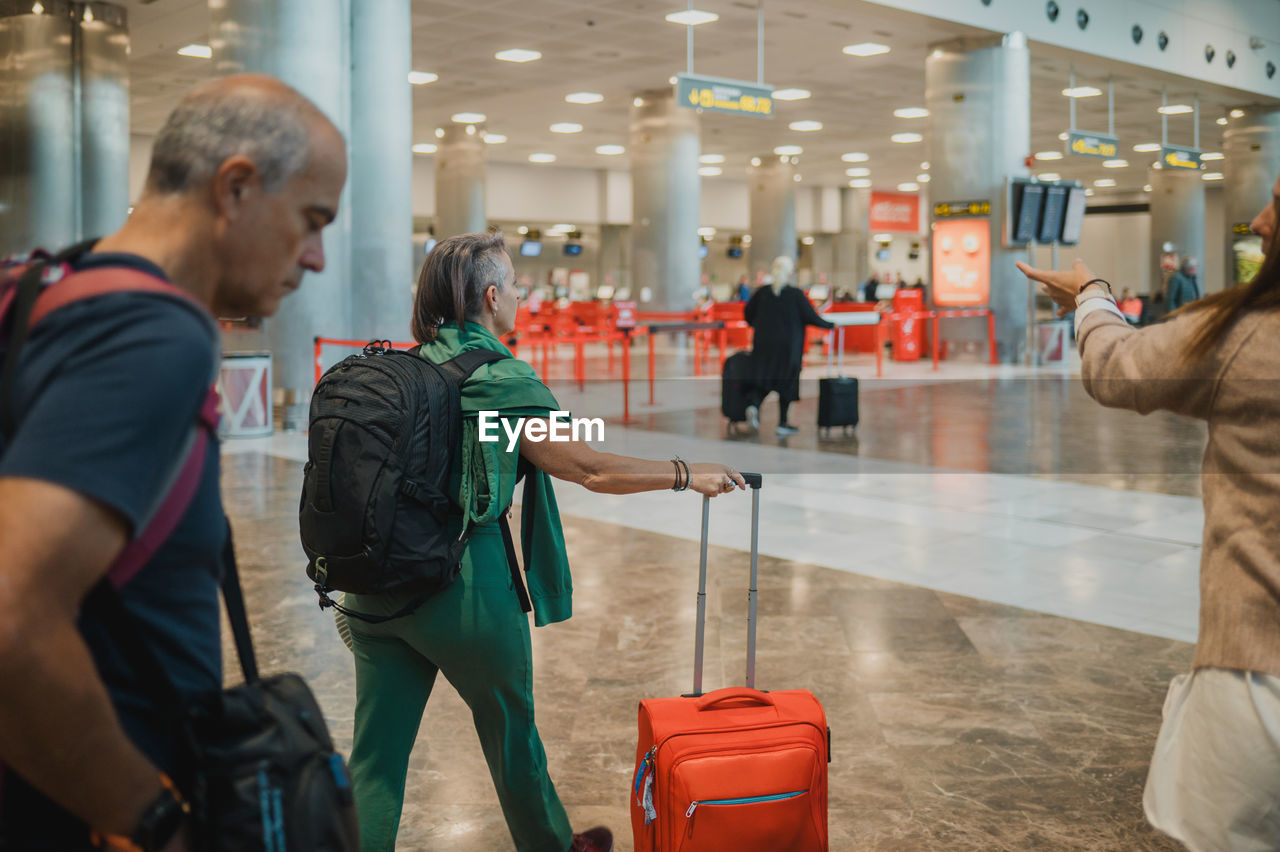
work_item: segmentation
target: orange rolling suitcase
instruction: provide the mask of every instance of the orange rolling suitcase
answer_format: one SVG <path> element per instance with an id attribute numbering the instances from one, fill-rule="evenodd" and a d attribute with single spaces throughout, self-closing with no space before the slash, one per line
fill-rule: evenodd
<path id="1" fill-rule="evenodd" d="M 635 852 L 826 852 L 828 848 L 827 807 L 827 767 L 830 757 L 830 734 L 821 705 L 808 690 L 762 691 L 754 688 L 759 500 L 762 476 L 743 473 L 752 490 L 752 521 L 746 686 L 701 693 L 705 626 L 709 499 L 704 496 L 693 693 L 687 696 L 640 701 L 639 738 L 631 795 L 631 814 Z"/>

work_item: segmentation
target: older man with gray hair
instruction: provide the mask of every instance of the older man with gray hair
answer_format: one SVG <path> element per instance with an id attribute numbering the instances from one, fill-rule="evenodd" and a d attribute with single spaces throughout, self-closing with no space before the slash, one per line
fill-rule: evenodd
<path id="1" fill-rule="evenodd" d="M 219 609 L 220 557 L 227 533 L 219 490 L 218 442 L 199 437 L 210 428 L 208 391 L 218 366 L 216 316 L 270 316 L 308 271 L 320 271 L 325 262 L 320 233 L 335 217 L 346 176 L 345 143 L 336 128 L 301 94 L 268 76 L 237 75 L 205 83 L 184 97 L 158 135 L 143 196 L 120 231 L 47 258 L 44 286 L 20 355 L 8 359 L 24 334 L 12 327 L 0 350 L 15 369 L 0 447 L 0 681 L 0 781 L 0 850 L 187 849 L 183 792 L 193 771 L 174 726 L 139 686 L 125 652 L 96 603 L 109 579 L 167 677 L 183 698 L 222 688 Z M 175 502 L 170 487 L 184 458 L 194 467 L 193 490 L 163 535 L 154 531 Z M 91 278 L 106 289 L 94 296 L 79 289 Z M 41 311 L 70 293 L 80 294 L 63 307 Z"/>

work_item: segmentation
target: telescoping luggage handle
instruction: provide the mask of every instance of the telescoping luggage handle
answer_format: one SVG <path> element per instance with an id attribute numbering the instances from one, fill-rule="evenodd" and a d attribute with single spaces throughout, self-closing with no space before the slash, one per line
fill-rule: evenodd
<path id="1" fill-rule="evenodd" d="M 748 640 L 747 648 L 746 687 L 754 689 L 755 682 L 755 668 L 758 548 L 759 498 L 763 478 L 761 474 L 742 472 L 742 476 L 752 492 L 751 551 L 751 566 L 749 587 Z M 703 496 L 699 587 L 697 599 L 697 623 L 695 641 L 694 679 L 692 697 L 701 696 L 705 640 L 707 563 L 710 496 Z"/>

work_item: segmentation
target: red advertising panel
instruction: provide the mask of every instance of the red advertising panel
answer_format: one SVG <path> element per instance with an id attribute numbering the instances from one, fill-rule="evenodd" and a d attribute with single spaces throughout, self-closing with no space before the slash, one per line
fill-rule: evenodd
<path id="1" fill-rule="evenodd" d="M 913 194 L 900 194 L 872 191 L 870 202 L 869 228 L 873 233 L 888 232 L 920 234 L 919 203 L 918 195 Z"/>
<path id="2" fill-rule="evenodd" d="M 986 218 L 963 218 L 936 221 L 933 228 L 932 275 L 934 305 L 946 307 L 962 307 L 985 306 L 989 301 L 991 255 L 990 220 Z"/>

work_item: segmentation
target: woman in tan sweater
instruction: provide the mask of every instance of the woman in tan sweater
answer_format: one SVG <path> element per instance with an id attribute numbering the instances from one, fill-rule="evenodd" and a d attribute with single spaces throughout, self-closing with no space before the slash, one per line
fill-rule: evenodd
<path id="1" fill-rule="evenodd" d="M 1143 799 L 1147 818 L 1154 826 L 1195 850 L 1280 850 L 1280 240 L 1275 236 L 1280 212 L 1280 178 L 1271 203 L 1253 221 L 1251 230 L 1262 236 L 1267 258 L 1252 283 L 1203 298 L 1172 315 L 1168 321 L 1139 330 L 1131 328 L 1113 301 L 1109 286 L 1078 259 L 1070 271 L 1049 271 L 1017 266 L 1059 304 L 1059 316 L 1074 310 L 1085 390 L 1101 404 L 1143 413 L 1162 409 L 1208 421 L 1208 440 L 1201 466 L 1205 519 L 1201 562 L 1199 634 L 1191 673 L 1179 675 L 1171 683 Z"/>

